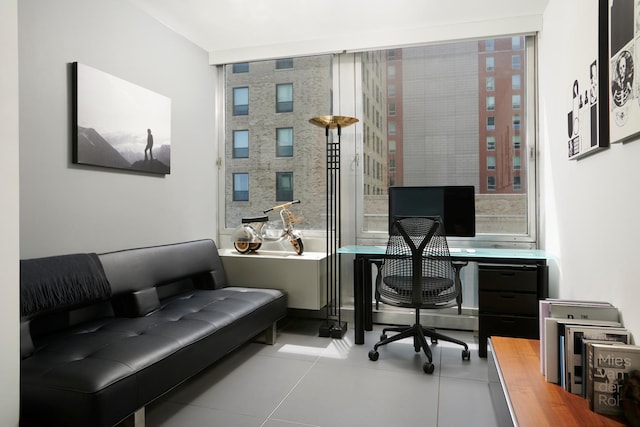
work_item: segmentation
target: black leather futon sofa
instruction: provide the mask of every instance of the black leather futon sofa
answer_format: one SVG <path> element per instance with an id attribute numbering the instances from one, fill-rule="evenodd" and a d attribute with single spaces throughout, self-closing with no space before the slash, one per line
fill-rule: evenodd
<path id="1" fill-rule="evenodd" d="M 277 321 L 286 316 L 287 307 L 286 294 L 278 290 L 234 287 L 228 287 L 215 243 L 210 239 L 120 251 L 101 254 L 75 254 L 25 260 L 21 260 L 21 323 L 20 422 L 22 426 L 111 426 L 123 421 L 144 424 L 144 406 L 264 331 L 267 343 L 274 343 Z"/>

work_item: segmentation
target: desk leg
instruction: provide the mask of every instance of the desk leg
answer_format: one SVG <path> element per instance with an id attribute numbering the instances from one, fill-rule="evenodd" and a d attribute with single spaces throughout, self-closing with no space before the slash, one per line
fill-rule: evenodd
<path id="1" fill-rule="evenodd" d="M 362 271 L 363 302 L 364 318 L 364 331 L 373 331 L 373 326 L 372 287 L 372 276 L 371 271 L 372 265 L 371 261 L 367 259 L 368 260 L 363 260 Z"/>
<path id="2" fill-rule="evenodd" d="M 354 317 L 355 339 L 355 344 L 361 345 L 364 344 L 364 322 L 365 318 L 364 295 L 364 282 L 363 278 L 365 266 L 367 265 L 364 259 L 356 256 L 354 260 L 354 278 L 353 282 L 354 290 Z"/>

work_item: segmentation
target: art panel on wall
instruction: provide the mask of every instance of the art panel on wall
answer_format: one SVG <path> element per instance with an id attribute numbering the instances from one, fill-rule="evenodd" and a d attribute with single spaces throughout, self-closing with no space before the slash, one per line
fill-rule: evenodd
<path id="1" fill-rule="evenodd" d="M 74 117 L 73 158 L 74 163 L 158 174 L 169 174 L 171 155 L 171 102 L 169 98 L 86 65 L 74 62 L 72 66 L 74 98 L 73 113 Z"/>
<path id="2" fill-rule="evenodd" d="M 609 83 L 611 100 L 610 107 L 610 126 L 611 142 L 623 142 L 636 137 L 640 134 L 640 79 L 635 78 L 635 64 L 640 63 L 640 0 L 610 0 L 609 15 L 609 52 L 610 60 Z"/>
<path id="3" fill-rule="evenodd" d="M 607 24 L 607 16 L 608 0 L 591 0 L 584 3 L 585 8 L 575 13 L 584 13 L 584 16 L 597 16 L 596 22 L 591 25 L 583 25 L 580 32 L 574 34 L 576 44 L 594 47 L 590 49 L 576 49 L 576 61 L 573 61 L 572 80 L 567 92 L 568 96 L 567 131 L 568 137 L 567 150 L 569 159 L 579 159 L 603 149 L 609 147 L 608 102 L 607 76 L 608 70 L 607 39 L 608 35 Z M 592 31 L 595 27 L 599 31 Z"/>

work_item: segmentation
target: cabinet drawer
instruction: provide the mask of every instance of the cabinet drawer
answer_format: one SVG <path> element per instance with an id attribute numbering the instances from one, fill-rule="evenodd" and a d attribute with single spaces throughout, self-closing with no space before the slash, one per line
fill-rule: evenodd
<path id="1" fill-rule="evenodd" d="M 479 291 L 479 309 L 480 313 L 502 314 L 512 314 L 526 316 L 536 316 L 538 312 L 538 301 L 535 293 L 526 293 L 499 291 Z"/>
<path id="2" fill-rule="evenodd" d="M 496 315 L 481 315 L 479 317 L 479 334 L 482 336 L 502 336 L 539 339 L 539 326 L 537 318 L 533 317 L 504 316 Z"/>
<path id="3" fill-rule="evenodd" d="M 487 265 L 478 265 L 478 282 L 480 291 L 485 290 L 527 292 L 531 292 L 535 293 L 537 289 L 537 270 L 536 266 L 527 266 L 529 265 L 517 266 Z"/>

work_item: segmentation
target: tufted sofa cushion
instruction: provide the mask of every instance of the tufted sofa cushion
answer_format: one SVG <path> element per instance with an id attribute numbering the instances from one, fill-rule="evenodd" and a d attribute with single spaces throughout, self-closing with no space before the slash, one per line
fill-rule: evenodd
<path id="1" fill-rule="evenodd" d="M 259 332 L 252 325 L 256 318 L 269 317 L 269 306 L 287 304 L 280 291 L 265 289 L 230 288 L 192 291 L 173 299 L 149 316 L 134 318 L 109 317 L 89 322 L 48 337 L 40 343 L 32 357 L 23 360 L 21 370 L 23 394 L 29 400 L 36 399 L 38 407 L 48 407 L 47 423 L 52 421 L 51 414 L 62 412 L 60 420 L 76 419 L 79 425 L 111 425 L 127 415 L 132 401 L 142 407 L 159 392 L 176 385 Z M 198 352 L 210 352 L 208 358 L 194 353 L 200 345 Z M 92 414 L 82 408 L 92 408 L 97 410 Z M 102 424 L 103 419 L 111 420 Z M 119 400 L 126 404 L 118 405 Z"/>

